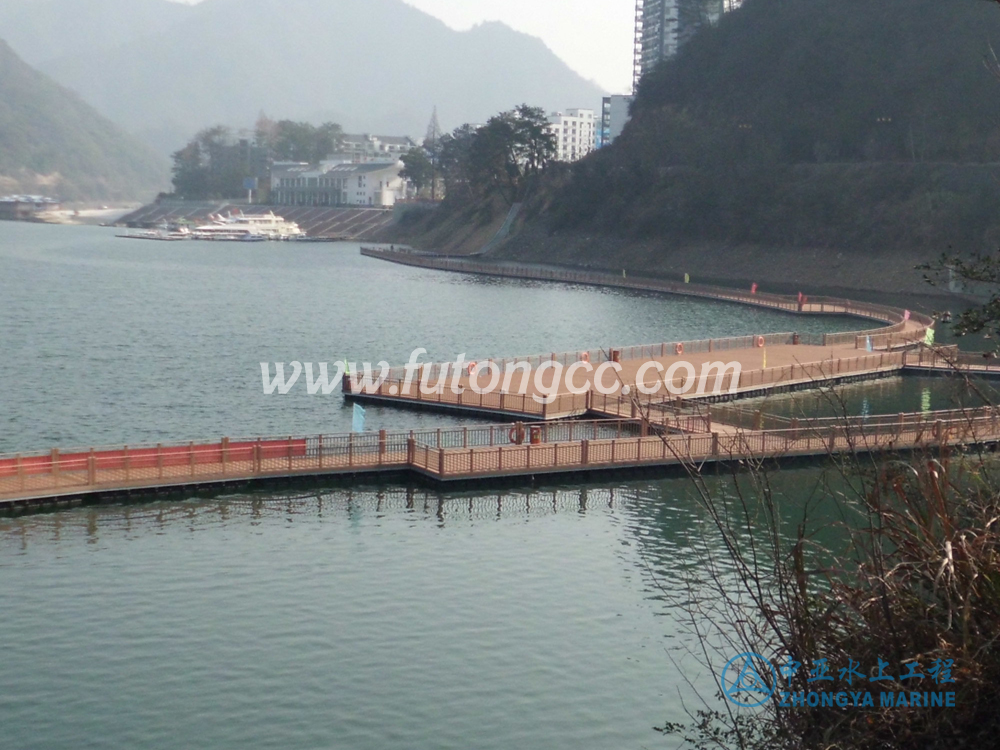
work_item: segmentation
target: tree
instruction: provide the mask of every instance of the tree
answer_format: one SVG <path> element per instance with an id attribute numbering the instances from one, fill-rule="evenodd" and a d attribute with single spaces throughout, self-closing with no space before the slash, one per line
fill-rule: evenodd
<path id="1" fill-rule="evenodd" d="M 173 154 L 174 195 L 188 199 L 212 199 L 239 198 L 245 195 L 244 180 L 249 177 L 266 178 L 270 162 L 275 159 L 315 163 L 340 149 L 343 143 L 342 129 L 338 124 L 328 122 L 319 126 L 287 120 L 275 122 L 262 112 L 255 123 L 253 142 L 246 138 L 236 139 L 229 127 L 218 125 L 203 129 L 183 148 Z"/>
<path id="2" fill-rule="evenodd" d="M 411 149 L 401 157 L 404 167 L 401 176 L 411 181 L 418 191 L 431 184 L 434 178 L 435 169 L 425 150 L 419 146 Z"/>
<path id="3" fill-rule="evenodd" d="M 189 199 L 223 198 L 238 195 L 231 183 L 235 180 L 237 190 L 241 189 L 244 175 L 237 160 L 232 158 L 230 142 L 232 137 L 229 129 L 221 124 L 200 131 L 190 143 L 172 155 L 175 195 Z"/>
<path id="4" fill-rule="evenodd" d="M 499 193 L 510 204 L 524 199 L 536 185 L 541 174 L 556 156 L 557 140 L 542 109 L 522 104 L 513 110 L 491 117 L 486 126 L 477 131 L 470 153 L 471 171 L 474 180 L 491 192 Z"/>
<path id="5" fill-rule="evenodd" d="M 440 140 L 439 164 L 445 181 L 449 199 L 464 201 L 498 194 L 509 204 L 524 200 L 535 188 L 542 174 L 555 157 L 557 142 L 542 109 L 521 104 L 518 108 L 496 115 L 478 129 L 465 125 Z"/>
<path id="6" fill-rule="evenodd" d="M 183 148 L 172 154 L 173 164 L 172 170 L 173 174 L 174 195 L 183 198 L 198 198 L 203 196 L 207 193 L 208 185 L 208 174 L 203 162 L 203 158 L 200 144 L 196 140 L 189 143 Z"/>
<path id="7" fill-rule="evenodd" d="M 327 122 L 317 127 L 309 123 L 283 120 L 275 124 L 273 138 L 271 142 L 273 158 L 284 161 L 318 162 L 341 148 L 343 141 L 343 133 L 339 124 Z"/>
<path id="8" fill-rule="evenodd" d="M 443 135 L 439 141 L 438 166 L 445 185 L 446 199 L 452 202 L 472 200 L 476 195 L 470 173 L 469 154 L 477 129 L 471 125 L 465 123 L 450 134 Z"/>

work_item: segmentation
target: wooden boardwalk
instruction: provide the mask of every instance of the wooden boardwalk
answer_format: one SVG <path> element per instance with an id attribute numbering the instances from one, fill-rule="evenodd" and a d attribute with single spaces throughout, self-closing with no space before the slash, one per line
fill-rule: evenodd
<path id="1" fill-rule="evenodd" d="M 345 378 L 346 397 L 475 412 L 520 420 L 514 423 L 437 430 L 222 440 L 215 442 L 61 451 L 0 456 L 0 508 L 15 508 L 136 494 L 203 490 L 306 477 L 384 477 L 387 472 L 407 472 L 438 482 L 474 481 L 647 467 L 698 466 L 715 462 L 903 450 L 1000 442 L 1000 427 L 995 410 L 905 414 L 859 420 L 786 420 L 708 403 L 716 399 L 876 376 L 913 369 L 1000 375 L 1000 366 L 950 349 L 914 349 L 934 323 L 930 318 L 890 307 L 830 298 L 794 298 L 647 279 L 622 279 L 604 274 L 489 265 L 429 257 L 367 251 L 376 257 L 446 270 L 664 291 L 767 307 L 797 314 L 846 314 L 880 321 L 879 328 L 818 336 L 774 334 L 538 355 L 493 362 L 499 371 L 558 364 L 565 369 L 577 363 L 617 365 L 612 391 L 601 393 L 590 374 L 581 371 L 572 391 L 561 387 L 544 403 L 535 383 L 514 379 L 501 391 L 483 388 L 481 369 L 461 373 L 454 393 L 444 363 L 425 365 L 407 393 L 405 371 L 398 367 L 380 384 Z M 743 373 L 733 389 L 733 374 L 723 372 L 711 393 L 698 395 L 642 394 L 656 376 L 645 364 L 654 363 L 664 370 L 683 360 L 698 368 L 708 363 L 738 361 Z"/>
<path id="2" fill-rule="evenodd" d="M 751 412 L 739 417 L 730 409 L 713 413 L 719 407 L 708 407 L 700 413 L 649 412 L 643 418 L 506 424 L 415 432 L 369 433 L 236 441 L 225 439 L 213 444 L 165 445 L 0 457 L 0 508 L 28 507 L 121 495 L 187 491 L 230 485 L 238 486 L 279 478 L 344 476 L 382 478 L 387 472 L 405 471 L 443 483 L 634 468 L 692 465 L 748 459 L 779 459 L 796 456 L 823 456 L 849 452 L 879 452 L 1000 442 L 1000 420 L 995 409 L 904 414 L 845 421 L 833 419 L 792 421 L 759 429 L 743 427 L 740 422 L 761 418 Z"/>
<path id="3" fill-rule="evenodd" d="M 480 362 L 472 372 L 464 368 L 456 373 L 456 363 L 425 363 L 418 372 L 407 373 L 404 368 L 393 368 L 382 381 L 371 382 L 357 376 L 344 379 L 345 396 L 359 400 L 530 420 L 556 420 L 587 415 L 622 415 L 603 407 L 608 396 L 648 392 L 669 368 L 689 363 L 697 378 L 684 369 L 672 371 L 670 392 L 666 381 L 659 383 L 661 401 L 679 393 L 690 400 L 718 400 L 821 385 L 900 372 L 907 366 L 904 350 L 924 342 L 935 322 L 930 317 L 893 307 L 838 298 L 776 295 L 642 277 L 629 278 L 577 270 L 494 264 L 374 248 L 362 248 L 363 255 L 393 262 L 450 271 L 656 291 L 769 308 L 797 315 L 847 315 L 879 322 L 879 327 L 832 334 L 765 333 L 747 336 L 553 353 Z M 560 378 L 557 389 L 540 392 L 536 371 L 556 366 L 563 371 L 574 367 L 573 385 Z M 740 375 L 734 387 L 734 372 L 711 368 L 707 392 L 696 392 L 707 365 L 739 363 Z M 600 384 L 594 382 L 604 364 L 614 364 L 614 371 L 604 370 Z"/>

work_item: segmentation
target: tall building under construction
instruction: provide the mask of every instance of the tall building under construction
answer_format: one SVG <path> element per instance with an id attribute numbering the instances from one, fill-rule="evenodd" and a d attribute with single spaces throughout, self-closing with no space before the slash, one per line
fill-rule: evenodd
<path id="1" fill-rule="evenodd" d="M 672 57 L 685 42 L 704 25 L 716 22 L 725 10 L 729 10 L 739 4 L 739 0 L 636 0 L 636 20 L 633 88 L 637 87 L 640 78 L 655 67 L 659 62 Z"/>

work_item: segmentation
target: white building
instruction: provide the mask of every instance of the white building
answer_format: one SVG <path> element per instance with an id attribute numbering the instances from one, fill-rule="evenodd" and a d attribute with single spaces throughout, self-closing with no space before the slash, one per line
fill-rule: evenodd
<path id="1" fill-rule="evenodd" d="M 383 136 L 368 134 L 344 134 L 341 152 L 332 156 L 340 160 L 356 163 L 378 162 L 387 163 L 395 163 L 411 149 L 418 145 L 407 136 Z"/>
<path id="2" fill-rule="evenodd" d="M 396 201 L 406 198 L 406 184 L 400 173 L 404 166 L 402 162 L 385 162 L 349 163 L 330 160 L 319 165 L 299 164 L 276 164 L 272 167 L 271 190 L 271 202 L 278 205 L 321 206 L 340 206 L 386 208 L 393 206 Z"/>
<path id="3" fill-rule="evenodd" d="M 582 158 L 594 150 L 596 143 L 596 127 L 594 111 L 589 109 L 570 109 L 565 112 L 553 112 L 549 117 L 550 127 L 558 141 L 556 158 L 560 161 L 571 162 Z"/>

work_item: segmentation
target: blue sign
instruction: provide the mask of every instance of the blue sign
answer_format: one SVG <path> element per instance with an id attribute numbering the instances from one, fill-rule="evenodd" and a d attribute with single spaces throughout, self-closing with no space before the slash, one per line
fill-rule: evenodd
<path id="1" fill-rule="evenodd" d="M 780 667 L 781 682 L 771 661 L 755 653 L 747 652 L 730 659 L 722 670 L 721 683 L 725 699 L 742 708 L 759 707 L 773 698 L 777 706 L 785 708 L 816 707 L 898 708 L 903 707 L 955 707 L 956 691 L 946 689 L 957 680 L 953 677 L 954 659 L 932 659 L 930 666 L 922 668 L 917 659 L 903 662 L 904 673 L 893 672 L 889 661 L 878 657 L 877 664 L 866 666 L 852 658 L 846 658 L 846 666 L 834 667 L 824 658 L 814 659 L 810 668 L 804 673 L 806 689 L 793 690 L 791 681 L 803 668 L 802 662 L 789 658 Z M 920 683 L 910 684 L 909 680 L 934 681 L 927 685 Z M 824 682 L 840 684 L 826 688 Z"/>
<path id="2" fill-rule="evenodd" d="M 258 178 L 254 177 L 245 178 L 243 182 L 243 190 L 256 190 L 258 187 Z"/>
<path id="3" fill-rule="evenodd" d="M 729 660 L 722 671 L 721 684 L 725 698 L 739 707 L 751 708 L 760 706 L 769 700 L 774 693 L 777 683 L 777 675 L 770 661 L 754 653 L 749 652 L 738 655 Z"/>

